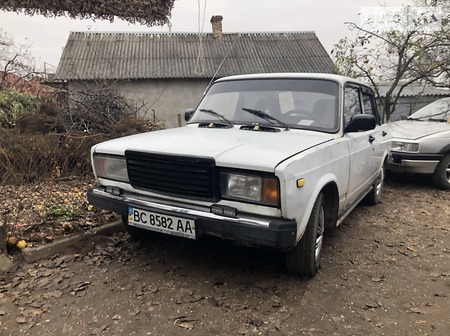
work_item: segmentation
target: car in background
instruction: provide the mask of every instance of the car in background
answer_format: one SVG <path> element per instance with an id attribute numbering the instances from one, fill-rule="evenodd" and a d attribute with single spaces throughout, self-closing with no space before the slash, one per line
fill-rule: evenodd
<path id="1" fill-rule="evenodd" d="M 422 108 L 404 120 L 389 123 L 393 138 L 387 168 L 389 171 L 425 174 L 430 174 L 436 187 L 443 190 L 450 189 L 450 97 L 440 99 Z"/>

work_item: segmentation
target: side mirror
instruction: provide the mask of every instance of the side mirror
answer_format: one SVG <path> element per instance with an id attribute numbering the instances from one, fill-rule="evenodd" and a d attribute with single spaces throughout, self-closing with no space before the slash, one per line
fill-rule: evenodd
<path id="1" fill-rule="evenodd" d="M 187 109 L 185 112 L 184 118 L 186 122 L 188 122 L 194 113 L 195 111 L 195 109 Z"/>
<path id="2" fill-rule="evenodd" d="M 368 131 L 374 129 L 376 126 L 376 120 L 375 116 L 367 114 L 358 114 L 353 116 L 352 117 L 350 121 L 350 122 L 345 129 L 345 133 L 351 132 Z"/>

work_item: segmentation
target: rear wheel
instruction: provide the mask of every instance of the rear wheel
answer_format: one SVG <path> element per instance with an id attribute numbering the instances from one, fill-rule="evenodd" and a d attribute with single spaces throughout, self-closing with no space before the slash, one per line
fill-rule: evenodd
<path id="1" fill-rule="evenodd" d="M 446 154 L 448 155 L 444 156 L 437 166 L 433 175 L 433 181 L 436 187 L 443 190 L 448 189 L 450 189 L 450 154 Z"/>
<path id="2" fill-rule="evenodd" d="M 379 173 L 372 186 L 372 190 L 368 193 L 364 199 L 364 202 L 371 205 L 374 205 L 380 202 L 381 198 L 382 189 L 384 184 L 385 173 L 385 169 L 384 165 L 383 165 Z"/>
<path id="3" fill-rule="evenodd" d="M 288 271 L 293 274 L 309 276 L 311 277 L 316 274 L 320 267 L 320 261 L 323 243 L 325 220 L 324 197 L 322 193 L 320 193 L 315 201 L 311 215 L 308 222 L 306 230 L 302 238 L 293 249 L 286 252 L 286 263 Z"/>

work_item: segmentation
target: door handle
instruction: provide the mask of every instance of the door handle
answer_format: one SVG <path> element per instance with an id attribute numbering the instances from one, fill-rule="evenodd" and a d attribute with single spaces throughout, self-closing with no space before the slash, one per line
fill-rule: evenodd
<path id="1" fill-rule="evenodd" d="M 371 134 L 369 137 L 369 141 L 371 145 L 375 140 L 375 136 L 374 138 Z"/>

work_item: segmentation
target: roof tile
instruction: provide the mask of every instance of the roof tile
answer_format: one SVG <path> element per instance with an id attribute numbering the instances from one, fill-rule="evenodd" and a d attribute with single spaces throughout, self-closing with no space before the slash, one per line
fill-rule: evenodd
<path id="1" fill-rule="evenodd" d="M 90 32 L 72 32 L 69 37 L 56 72 L 55 80 L 129 79 L 197 78 L 212 78 L 216 72 L 218 77 L 239 74 L 278 72 L 313 72 L 332 73 L 333 62 L 314 32 L 247 33 L 223 33 L 222 39 L 215 39 L 212 34 L 184 33 L 112 33 Z"/>

